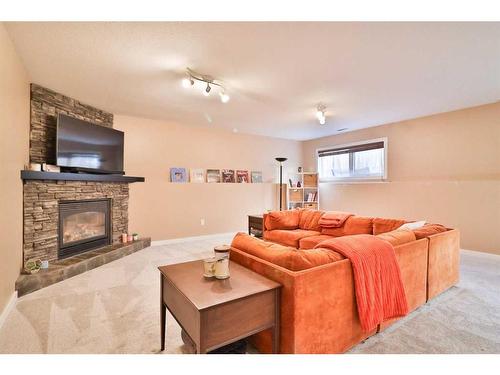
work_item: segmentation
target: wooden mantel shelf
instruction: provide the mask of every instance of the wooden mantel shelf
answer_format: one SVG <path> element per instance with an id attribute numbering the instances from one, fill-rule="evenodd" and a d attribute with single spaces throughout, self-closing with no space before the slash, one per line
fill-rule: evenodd
<path id="1" fill-rule="evenodd" d="M 21 170 L 21 179 L 26 180 L 50 180 L 73 181 L 89 181 L 112 182 L 130 183 L 139 182 L 144 182 L 146 178 L 142 177 L 138 177 L 119 175 L 94 174 L 74 173 L 69 173 L 49 172 L 39 171 Z"/>

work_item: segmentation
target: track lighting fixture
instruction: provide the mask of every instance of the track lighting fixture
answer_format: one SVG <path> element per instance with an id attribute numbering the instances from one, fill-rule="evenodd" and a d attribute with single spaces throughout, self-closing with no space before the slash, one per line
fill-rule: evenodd
<path id="1" fill-rule="evenodd" d="M 206 83 L 206 87 L 203 91 L 203 96 L 209 96 L 211 91 L 214 86 L 219 88 L 219 93 L 220 99 L 222 103 L 227 103 L 230 99 L 229 95 L 226 92 L 225 88 L 222 83 L 216 80 L 211 76 L 199 74 L 188 68 L 187 69 L 187 76 L 182 81 L 183 87 L 188 88 L 194 86 L 195 81 L 200 81 L 198 82 Z"/>
<path id="2" fill-rule="evenodd" d="M 208 82 L 205 90 L 203 93 L 205 96 L 208 96 L 211 90 L 210 82 L 209 84 Z"/>
<path id="3" fill-rule="evenodd" d="M 320 125 L 324 125 L 326 122 L 326 116 L 325 114 L 326 106 L 320 103 L 321 104 L 318 104 L 316 112 L 316 116 L 320 124 Z"/>

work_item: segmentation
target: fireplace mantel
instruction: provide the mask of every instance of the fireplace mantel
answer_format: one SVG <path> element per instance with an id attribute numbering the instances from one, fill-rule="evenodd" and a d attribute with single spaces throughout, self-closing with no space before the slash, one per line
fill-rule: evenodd
<path id="1" fill-rule="evenodd" d="M 124 183 L 145 182 L 145 177 L 138 177 L 118 175 L 95 174 L 73 173 L 45 172 L 43 171 L 39 171 L 21 170 L 21 179 L 26 180 L 45 180 L 68 181 L 83 181 L 106 182 L 120 182 Z"/>

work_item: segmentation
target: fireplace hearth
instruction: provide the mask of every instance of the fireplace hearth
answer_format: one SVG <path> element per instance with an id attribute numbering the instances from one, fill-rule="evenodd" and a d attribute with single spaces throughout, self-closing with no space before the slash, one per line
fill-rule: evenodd
<path id="1" fill-rule="evenodd" d="M 112 239 L 111 230 L 111 199 L 98 199 L 94 200 L 86 200 L 64 201 L 59 201 L 58 252 L 58 258 L 61 259 L 94 249 L 109 245 Z"/>

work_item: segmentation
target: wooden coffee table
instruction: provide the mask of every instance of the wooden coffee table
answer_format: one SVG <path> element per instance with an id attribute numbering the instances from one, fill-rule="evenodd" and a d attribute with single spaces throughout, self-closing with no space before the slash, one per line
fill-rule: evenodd
<path id="1" fill-rule="evenodd" d="M 189 262 L 164 266 L 159 267 L 161 278 L 160 304 L 161 308 L 161 351 L 165 349 L 166 319 L 167 308 L 178 323 L 196 346 L 196 353 L 205 353 L 272 327 L 273 353 L 279 353 L 280 301 L 280 291 L 281 285 L 258 274 L 234 262 L 230 262 L 230 278 L 223 280 L 212 278 L 208 279 L 203 276 L 203 261 L 199 260 Z"/>

